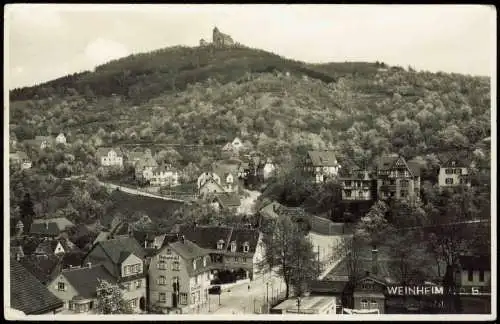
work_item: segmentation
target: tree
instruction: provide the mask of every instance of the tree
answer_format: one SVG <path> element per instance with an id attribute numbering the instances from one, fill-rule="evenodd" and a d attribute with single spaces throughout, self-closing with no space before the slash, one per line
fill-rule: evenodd
<path id="1" fill-rule="evenodd" d="M 266 222 L 263 227 L 264 258 L 260 268 L 274 269 L 277 266 L 277 272 L 284 280 L 286 287 L 286 297 L 288 298 L 290 294 L 290 288 L 294 288 L 296 294 L 302 294 L 307 288 L 307 284 L 312 280 L 317 278 L 319 269 L 316 256 L 314 253 L 312 243 L 305 237 L 303 232 L 297 223 L 286 217 L 280 217 L 278 219 Z"/>
<path id="2" fill-rule="evenodd" d="M 359 236 L 363 240 L 367 243 L 373 246 L 374 248 L 385 241 L 387 233 L 389 229 L 389 224 L 386 219 L 386 215 L 388 211 L 388 205 L 382 201 L 377 201 L 370 209 L 368 213 L 363 217 L 361 219 L 355 228 L 355 235 Z"/>
<path id="3" fill-rule="evenodd" d="M 117 284 L 112 284 L 105 280 L 98 279 L 98 284 L 96 288 L 97 292 L 97 302 L 96 309 L 98 314 L 132 314 L 133 312 L 131 306 L 128 302 L 124 300 L 123 294 L 120 288 Z"/>
<path id="4" fill-rule="evenodd" d="M 21 201 L 19 205 L 20 213 L 21 220 L 23 221 L 25 227 L 29 228 L 35 216 L 34 205 L 32 201 L 29 193 L 26 193 L 23 200 Z"/>

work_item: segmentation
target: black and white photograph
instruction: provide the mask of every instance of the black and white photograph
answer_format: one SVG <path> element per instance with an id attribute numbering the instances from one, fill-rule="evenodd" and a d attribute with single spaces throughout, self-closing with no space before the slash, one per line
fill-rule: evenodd
<path id="1" fill-rule="evenodd" d="M 496 168 L 496 7 L 487 5 L 188 4 L 9 4 L 4 6 L 4 319 L 11 320 L 165 320 L 423 320 L 495 320 L 497 315 Z"/>

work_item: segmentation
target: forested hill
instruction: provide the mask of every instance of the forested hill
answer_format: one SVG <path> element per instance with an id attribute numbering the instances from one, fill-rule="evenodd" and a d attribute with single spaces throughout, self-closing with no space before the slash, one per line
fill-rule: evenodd
<path id="1" fill-rule="evenodd" d="M 92 155 L 97 146 L 130 143 L 160 143 L 221 145 L 237 136 L 260 152 L 282 159 L 294 155 L 298 147 L 336 149 L 340 158 L 347 157 L 358 163 L 364 163 L 385 152 L 399 152 L 409 158 L 455 149 L 475 151 L 479 159 L 490 159 L 485 152 L 490 146 L 481 141 L 490 136 L 490 79 L 483 77 L 474 77 L 456 74 L 422 72 L 388 67 L 381 63 L 335 63 L 315 65 L 289 60 L 268 52 L 246 48 L 215 49 L 208 47 L 175 47 L 120 59 L 98 67 L 95 71 L 72 75 L 34 87 L 14 90 L 11 94 L 10 114 L 11 134 L 21 140 L 62 131 L 68 133 L 68 140 L 83 147 L 83 154 Z M 198 162 L 207 155 L 190 153 L 189 157 L 184 156 L 179 163 Z"/>
<path id="2" fill-rule="evenodd" d="M 285 71 L 301 73 L 328 83 L 335 81 L 335 75 L 330 68 L 328 73 L 324 73 L 322 65 L 309 66 L 304 63 L 287 59 L 265 51 L 241 47 L 228 48 L 198 47 L 183 47 L 179 46 L 162 49 L 148 53 L 133 55 L 113 61 L 97 67 L 94 72 L 77 73 L 51 81 L 41 85 L 11 90 L 11 100 L 23 100 L 32 99 L 36 96 L 41 99 L 52 95 L 92 94 L 102 96 L 120 95 L 138 102 L 144 102 L 164 92 L 185 90 L 188 84 L 205 81 L 210 77 L 215 77 L 221 83 L 236 81 L 248 73 L 258 72 Z M 376 71 L 376 66 L 371 68 Z"/>

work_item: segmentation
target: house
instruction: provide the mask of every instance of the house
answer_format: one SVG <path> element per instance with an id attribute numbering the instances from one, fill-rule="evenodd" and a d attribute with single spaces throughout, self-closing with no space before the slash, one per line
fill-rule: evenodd
<path id="1" fill-rule="evenodd" d="M 25 152 L 19 151 L 15 151 L 17 152 L 10 153 L 9 156 L 9 160 L 11 164 L 21 169 L 22 170 L 26 169 L 30 169 L 32 167 L 32 163 Z"/>
<path id="2" fill-rule="evenodd" d="M 56 277 L 60 272 L 63 267 L 63 265 L 60 258 L 53 254 L 35 254 L 31 255 L 27 255 L 20 260 L 20 263 L 42 283 L 46 284 Z"/>
<path id="3" fill-rule="evenodd" d="M 156 186 L 171 186 L 171 187 L 179 185 L 179 173 L 175 170 L 169 165 L 163 165 L 153 169 L 150 176 L 149 180 L 151 185 Z"/>
<path id="4" fill-rule="evenodd" d="M 339 172 L 339 181 L 341 186 L 342 196 L 342 200 L 355 201 L 368 201 L 373 199 L 376 194 L 373 190 L 376 186 L 374 183 L 374 179 L 371 172 L 366 168 L 362 168 L 352 163 L 349 165 L 345 165 Z"/>
<path id="5" fill-rule="evenodd" d="M 158 164 L 154 158 L 152 157 L 151 153 L 146 153 L 140 158 L 136 161 L 134 162 L 135 168 L 135 175 L 136 179 L 142 179 L 146 180 L 151 181 L 154 176 L 154 171 L 158 168 Z"/>
<path id="6" fill-rule="evenodd" d="M 338 162 L 333 151 L 323 150 L 325 151 L 308 151 L 308 154 L 305 159 L 304 166 L 304 170 L 310 174 L 311 174 L 313 178 L 316 183 L 320 183 L 324 182 L 333 177 L 336 177 L 341 166 Z"/>
<path id="7" fill-rule="evenodd" d="M 152 259 L 149 269 L 149 299 L 152 308 L 166 313 L 171 312 L 189 313 L 199 311 L 199 309 L 206 306 L 208 302 L 208 292 L 211 276 L 210 272 L 211 268 L 211 263 L 209 252 L 181 236 L 174 242 L 166 242 Z"/>
<path id="8" fill-rule="evenodd" d="M 35 138 L 35 142 L 42 150 L 51 147 L 53 147 L 55 141 L 53 137 L 51 136 L 36 136 Z"/>
<path id="9" fill-rule="evenodd" d="M 471 187 L 470 171 L 472 164 L 468 158 L 463 156 L 467 154 L 451 153 L 445 153 L 438 155 L 440 162 L 440 166 L 438 180 L 439 187 L 443 188 L 446 187 L 453 187 L 465 185 Z"/>
<path id="10" fill-rule="evenodd" d="M 219 276 L 225 271 L 239 272 L 242 278 L 249 278 L 252 280 L 257 274 L 261 272 L 259 265 L 263 257 L 262 235 L 254 229 L 219 226 L 181 225 L 175 230 L 179 235 L 183 235 L 186 239 L 196 244 L 202 248 L 208 250 L 213 266 L 213 273 Z"/>
<path id="11" fill-rule="evenodd" d="M 211 205 L 217 210 L 227 211 L 229 212 L 236 213 L 237 209 L 241 205 L 241 201 L 238 195 L 234 193 L 229 193 L 223 192 L 225 193 L 216 193 L 212 199 L 211 200 Z"/>
<path id="12" fill-rule="evenodd" d="M 64 254 L 67 252 L 71 251 L 70 247 L 67 244 L 67 243 L 62 240 L 45 240 L 40 243 L 35 250 L 34 254 L 41 255 L 50 255 L 59 256 Z"/>
<path id="13" fill-rule="evenodd" d="M 398 199 L 407 199 L 411 201 L 416 201 L 420 196 L 420 165 L 415 162 L 407 162 L 403 157 L 396 154 L 382 156 L 377 162 L 376 168 L 377 186 L 377 193 L 378 199 L 385 199 L 390 197 L 394 197 Z"/>
<path id="14" fill-rule="evenodd" d="M 64 302 L 64 313 L 75 313 L 79 314 L 84 313 L 95 313 L 97 298 L 97 286 L 100 280 L 104 280 L 112 284 L 116 283 L 115 278 L 108 272 L 104 266 L 100 265 L 92 265 L 90 263 L 83 267 L 73 267 L 69 269 L 62 270 L 62 272 L 47 285 L 47 288 L 56 296 Z"/>
<path id="15" fill-rule="evenodd" d="M 244 146 L 243 142 L 237 137 L 231 142 L 226 143 L 222 149 L 223 152 L 234 153 L 238 153 Z"/>
<path id="16" fill-rule="evenodd" d="M 336 314 L 336 308 L 337 303 L 335 297 L 327 296 L 307 296 L 303 297 L 300 297 L 300 299 L 295 298 L 291 298 L 284 301 L 273 308 L 270 313 L 273 314 L 314 314 L 321 315 Z M 300 302 L 300 305 L 297 303 Z"/>
<path id="17" fill-rule="evenodd" d="M 239 192 L 238 169 L 239 161 L 225 160 L 227 161 L 217 161 L 213 163 L 212 168 L 212 172 L 217 175 L 220 180 L 219 184 L 221 185 L 225 192 Z"/>
<path id="18" fill-rule="evenodd" d="M 197 182 L 197 188 L 200 195 L 204 196 L 209 193 L 213 193 L 224 192 L 224 189 L 221 184 L 221 180 L 219 176 L 216 174 L 212 172 L 204 172 L 198 177 Z"/>
<path id="19" fill-rule="evenodd" d="M 61 234 L 66 233 L 72 228 L 74 227 L 74 224 L 65 218 L 53 218 L 49 219 L 35 219 L 32 224 L 30 230 L 30 234 L 38 236 L 47 237 L 59 237 Z"/>
<path id="20" fill-rule="evenodd" d="M 55 139 L 55 143 L 58 144 L 66 145 L 67 144 L 67 140 L 65 135 L 63 133 L 59 133 Z"/>
<path id="21" fill-rule="evenodd" d="M 134 311 L 144 310 L 146 305 L 146 275 L 144 264 L 145 252 L 133 237 L 121 237 L 98 242 L 93 246 L 85 258 L 82 264 L 101 264 L 111 275 L 121 287 L 125 299 L 130 301 L 133 307 Z"/>
<path id="22" fill-rule="evenodd" d="M 10 307 L 23 312 L 27 315 L 54 314 L 60 311 L 63 306 L 63 301 L 58 298 L 53 294 L 26 269 L 17 261 L 10 259 L 10 275 L 9 279 L 10 285 Z"/>
<path id="23" fill-rule="evenodd" d="M 273 159 L 268 158 L 262 166 L 262 174 L 264 181 L 268 180 L 269 178 L 273 176 L 276 170 L 276 167 L 272 160 Z"/>
<path id="24" fill-rule="evenodd" d="M 111 148 L 101 147 L 97 149 L 96 155 L 97 161 L 101 166 L 108 167 L 108 166 L 123 167 L 123 154 L 121 150 L 117 148 Z"/>
<path id="25" fill-rule="evenodd" d="M 456 280 L 459 284 L 460 287 L 467 288 L 473 288 L 483 289 L 491 287 L 491 259 L 490 255 L 461 255 L 459 258 L 459 266 L 456 272 L 457 280 Z"/>

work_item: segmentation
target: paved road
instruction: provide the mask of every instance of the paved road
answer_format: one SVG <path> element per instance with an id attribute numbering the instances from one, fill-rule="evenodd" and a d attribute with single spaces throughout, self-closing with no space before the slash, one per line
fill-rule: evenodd
<path id="1" fill-rule="evenodd" d="M 99 184 L 108 188 L 113 189 L 119 188 L 119 190 L 129 194 L 138 195 L 160 199 L 172 201 L 183 202 L 188 202 L 185 200 L 183 200 L 166 197 L 159 195 L 152 194 L 144 191 L 131 188 L 114 184 L 106 182 L 103 182 L 98 180 Z M 80 175 L 78 176 L 74 176 L 66 178 L 64 179 L 67 180 L 71 180 L 82 179 L 81 181 L 86 181 L 83 179 L 85 175 Z"/>
<path id="2" fill-rule="evenodd" d="M 250 283 L 250 291 L 248 288 L 248 284 L 244 283 L 230 288 L 229 291 L 225 291 L 221 294 L 220 299 L 221 305 L 219 305 L 219 296 L 213 295 L 210 296 L 210 314 L 254 314 L 254 306 L 256 310 L 266 301 L 266 297 L 268 297 L 270 301 L 279 294 L 280 288 L 283 293 L 286 287 L 282 279 L 277 277 L 274 273 L 271 277 L 268 274 L 264 276 L 258 277 Z M 266 286 L 266 282 L 270 283 Z"/>

